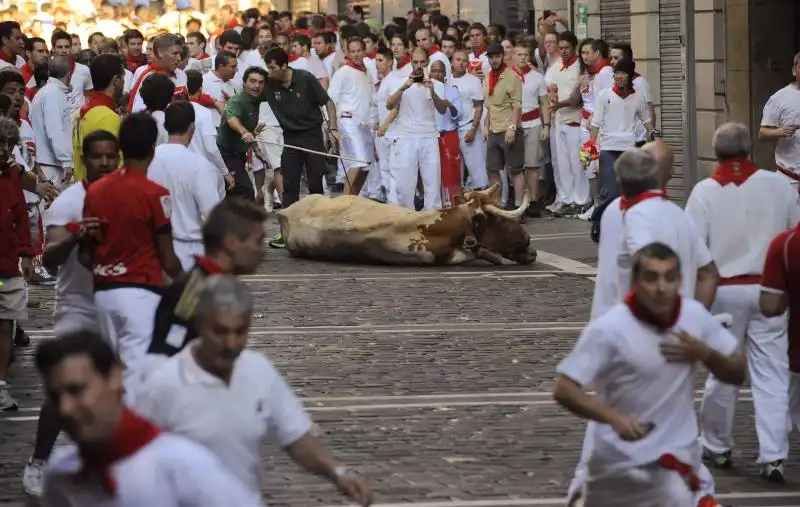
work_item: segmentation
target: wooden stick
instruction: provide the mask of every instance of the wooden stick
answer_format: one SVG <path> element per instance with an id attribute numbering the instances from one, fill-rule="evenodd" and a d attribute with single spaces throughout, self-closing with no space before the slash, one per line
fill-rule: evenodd
<path id="1" fill-rule="evenodd" d="M 313 150 L 301 147 L 277 142 L 259 140 L 256 142 L 273 145 L 280 146 L 284 148 L 293 149 L 305 152 L 322 156 L 328 158 L 334 158 L 346 161 L 356 162 L 367 165 L 371 164 L 367 161 L 331 154 L 326 153 Z"/>

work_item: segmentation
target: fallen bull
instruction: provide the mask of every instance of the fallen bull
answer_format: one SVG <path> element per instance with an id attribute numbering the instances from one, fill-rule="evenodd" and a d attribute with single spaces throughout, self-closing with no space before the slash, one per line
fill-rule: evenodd
<path id="1" fill-rule="evenodd" d="M 486 190 L 467 192 L 463 198 L 458 198 L 453 208 L 418 212 L 397 206 L 377 203 L 371 200 L 354 196 L 342 196 L 331 199 L 320 195 L 310 195 L 278 213 L 289 253 L 297 257 L 326 261 L 404 265 L 454 265 L 480 258 L 494 264 L 530 264 L 536 261 L 536 251 L 529 235 L 519 223 L 529 203 L 528 194 L 517 210 L 509 211 L 497 207 L 499 186 L 495 185 Z"/>

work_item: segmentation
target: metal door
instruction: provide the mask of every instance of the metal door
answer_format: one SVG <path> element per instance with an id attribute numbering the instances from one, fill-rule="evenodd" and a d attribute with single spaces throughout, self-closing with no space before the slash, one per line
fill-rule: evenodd
<path id="1" fill-rule="evenodd" d="M 601 38 L 605 40 L 609 43 L 619 42 L 630 43 L 631 33 L 631 25 L 630 0 L 600 0 L 600 14 Z"/>

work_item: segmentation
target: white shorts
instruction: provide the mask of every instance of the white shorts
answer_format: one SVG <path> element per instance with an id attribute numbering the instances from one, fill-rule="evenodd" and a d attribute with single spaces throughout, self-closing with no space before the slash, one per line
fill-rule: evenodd
<path id="1" fill-rule="evenodd" d="M 342 164 L 346 170 L 355 168 L 368 169 L 374 158 L 374 139 L 372 131 L 369 126 L 357 123 L 357 121 L 351 118 L 340 118 L 338 126 L 342 136 L 341 155 L 355 160 L 343 160 Z"/>
<path id="2" fill-rule="evenodd" d="M 173 249 L 182 266 L 183 271 L 189 271 L 195 264 L 195 256 L 203 256 L 205 253 L 204 246 L 202 241 L 186 241 L 175 239 L 173 239 Z"/>
<path id="3" fill-rule="evenodd" d="M 266 159 L 268 165 L 271 170 L 279 169 L 281 165 L 281 160 L 283 149 L 284 138 L 282 129 L 278 126 L 266 126 L 257 138 L 259 149 Z M 272 143 L 281 143 L 279 145 Z"/>

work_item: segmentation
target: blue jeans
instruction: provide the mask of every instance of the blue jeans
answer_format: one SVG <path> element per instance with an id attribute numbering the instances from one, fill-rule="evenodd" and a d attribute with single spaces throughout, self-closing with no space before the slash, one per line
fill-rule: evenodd
<path id="1" fill-rule="evenodd" d="M 599 200 L 598 207 L 602 207 L 617 198 L 620 194 L 614 167 L 615 162 L 623 152 L 621 151 L 604 151 L 600 152 L 598 176 L 599 196 Z"/>

